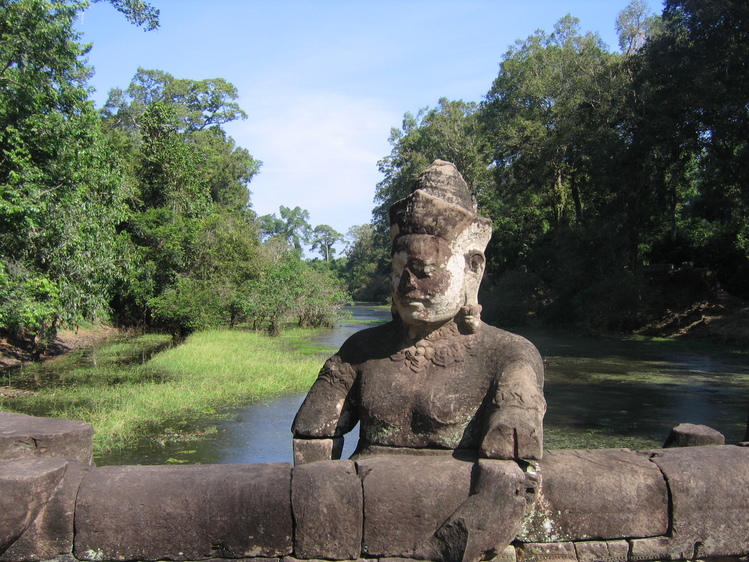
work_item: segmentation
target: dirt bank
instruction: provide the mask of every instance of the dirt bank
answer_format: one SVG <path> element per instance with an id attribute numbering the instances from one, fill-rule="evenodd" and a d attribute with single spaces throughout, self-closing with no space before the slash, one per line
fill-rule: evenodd
<path id="1" fill-rule="evenodd" d="M 682 339 L 693 339 L 723 345 L 739 347 L 741 349 L 749 349 L 749 302 L 734 297 L 720 290 L 713 298 L 697 302 L 681 310 L 668 310 L 661 319 L 637 331 L 642 335 L 677 338 Z"/>
<path id="2" fill-rule="evenodd" d="M 108 326 L 99 325 L 91 328 L 80 328 L 76 330 L 61 330 L 42 356 L 41 361 L 78 349 L 92 346 L 110 338 L 126 334 L 122 330 Z M 0 371 L 34 361 L 34 357 L 30 352 L 12 344 L 6 338 L 0 338 Z"/>

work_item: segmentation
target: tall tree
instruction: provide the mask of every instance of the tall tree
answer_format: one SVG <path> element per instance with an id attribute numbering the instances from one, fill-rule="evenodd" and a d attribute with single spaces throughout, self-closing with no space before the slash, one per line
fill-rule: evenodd
<path id="1" fill-rule="evenodd" d="M 642 144 L 650 153 L 661 155 L 657 168 L 668 170 L 677 180 L 671 190 L 672 198 L 678 203 L 680 192 L 692 195 L 682 206 L 679 218 L 686 228 L 673 231 L 671 248 L 681 247 L 681 255 L 709 266 L 717 271 L 722 282 L 735 293 L 749 296 L 749 200 L 749 116 L 746 109 L 749 105 L 749 8 L 745 2 L 731 0 L 667 0 L 660 27 L 637 60 L 638 93 L 643 101 Z"/>
<path id="2" fill-rule="evenodd" d="M 530 273 L 537 282 L 527 290 L 544 297 L 547 306 L 544 311 L 560 319 L 596 324 L 613 319 L 618 328 L 638 314 L 636 284 L 630 277 L 634 265 L 639 263 L 644 233 L 653 228 L 651 218 L 657 209 L 655 196 L 647 185 L 640 185 L 628 177 L 628 148 L 634 140 L 627 104 L 632 90 L 623 62 L 625 56 L 611 53 L 596 34 L 580 32 L 578 20 L 568 15 L 556 24 L 552 33 L 537 32 L 508 50 L 480 113 L 493 149 L 495 186 L 480 197 L 484 212 L 493 218 L 497 235 L 493 238 L 488 253 L 487 273 L 495 279 L 512 272 Z M 608 311 L 592 306 L 604 293 L 628 295 Z"/>
<path id="3" fill-rule="evenodd" d="M 103 137 L 86 86 L 89 71 L 83 59 L 89 47 L 80 44 L 73 26 L 77 13 L 86 7 L 84 2 L 57 2 L 41 0 L 19 0 L 0 3 L 0 311 L 0 330 L 20 338 L 29 338 L 39 352 L 54 335 L 58 326 L 75 322 L 103 311 L 116 273 L 118 236 L 114 228 L 122 218 L 123 196 L 116 157 Z"/>
<path id="4" fill-rule="evenodd" d="M 314 228 L 310 238 L 311 246 L 311 251 L 318 250 L 326 262 L 330 262 L 336 251 L 333 245 L 343 240 L 343 236 L 328 225 L 319 225 Z"/>
<path id="5" fill-rule="evenodd" d="M 145 112 L 147 107 L 159 102 L 171 105 L 175 108 L 175 117 L 180 131 L 191 132 L 205 129 L 212 126 L 220 126 L 229 122 L 248 117 L 235 100 L 239 96 L 235 86 L 221 78 L 199 80 L 179 79 L 164 71 L 139 68 L 126 91 L 116 88 L 110 91 L 108 99 L 102 111 L 102 115 L 116 126 L 127 129 L 137 129 L 140 116 Z"/>
<path id="6" fill-rule="evenodd" d="M 207 276 L 195 245 L 212 223 L 211 231 L 220 232 L 216 219 L 227 220 L 226 226 L 236 237 L 241 232 L 251 237 L 242 244 L 257 244 L 257 230 L 249 225 L 255 218 L 251 211 L 248 184 L 262 165 L 221 129 L 227 121 L 247 116 L 236 103 L 236 88 L 222 79 L 196 81 L 177 79 L 163 71 L 139 69 L 127 90 L 113 90 L 101 115 L 111 138 L 128 160 L 129 181 L 134 187 L 130 203 L 130 215 L 122 225 L 130 240 L 130 255 L 134 265 L 114 302 L 118 321 L 125 323 L 157 324 L 182 334 L 201 326 L 214 325 L 220 319 L 236 315 L 228 304 L 246 278 L 237 279 L 224 272 L 213 271 Z M 211 296 L 210 302 L 197 306 L 189 297 L 189 291 Z M 222 267 L 233 267 L 228 259 Z"/>
<path id="7" fill-rule="evenodd" d="M 271 238 L 277 238 L 285 242 L 288 246 L 300 251 L 302 250 L 302 243 L 307 243 L 312 232 L 312 228 L 309 222 L 309 212 L 298 206 L 291 208 L 281 205 L 279 208 L 280 218 L 276 217 L 275 213 L 261 216 L 260 218 L 261 232 L 266 239 Z"/>

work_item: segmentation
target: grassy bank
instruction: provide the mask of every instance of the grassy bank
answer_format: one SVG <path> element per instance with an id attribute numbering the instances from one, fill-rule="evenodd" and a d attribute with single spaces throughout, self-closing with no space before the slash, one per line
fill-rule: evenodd
<path id="1" fill-rule="evenodd" d="M 0 399 L 2 409 L 47 416 L 81 420 L 92 425 L 95 431 L 94 446 L 97 452 L 129 446 L 139 439 L 167 431 L 176 433 L 189 422 L 217 416 L 229 409 L 285 393 L 304 391 L 312 384 L 322 364 L 320 354 L 293 350 L 306 334 L 298 330 L 290 330 L 285 337 L 273 338 L 242 330 L 200 332 L 189 337 L 184 344 L 160 353 L 144 364 L 124 365 L 116 359 L 121 356 L 120 347 L 129 343 L 114 344 L 96 351 L 96 361 L 67 371 L 50 384 L 30 393 Z"/>

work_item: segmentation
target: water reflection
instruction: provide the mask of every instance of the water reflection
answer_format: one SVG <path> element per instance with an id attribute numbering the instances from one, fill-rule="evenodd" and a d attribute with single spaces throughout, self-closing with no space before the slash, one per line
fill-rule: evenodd
<path id="1" fill-rule="evenodd" d="M 722 432 L 729 443 L 741 440 L 746 429 L 746 416 L 749 409 L 749 369 L 746 356 L 709 354 L 665 343 L 643 342 L 560 337 L 529 333 L 525 335 L 535 342 L 546 359 L 546 395 L 549 406 L 545 422 L 548 448 L 616 447 L 647 448 L 661 445 L 672 427 L 685 422 L 708 425 Z"/>
<path id="2" fill-rule="evenodd" d="M 546 395 L 548 407 L 545 423 L 545 448 L 596 448 L 625 447 L 643 449 L 661 446 L 671 428 L 683 422 L 708 425 L 723 433 L 728 443 L 740 441 L 744 435 L 749 404 L 749 359 L 744 355 L 722 355 L 661 343 L 584 338 L 563 334 L 520 331 L 540 349 L 546 365 Z M 213 437 L 202 441 L 164 446 L 152 445 L 149 450 L 131 451 L 97 460 L 98 464 L 126 464 L 270 462 L 292 462 L 290 425 L 305 394 L 296 394 L 282 397 L 268 404 L 256 404 L 237 412 L 231 419 L 220 422 Z M 326 331 L 314 339 L 322 347 L 337 349 L 351 334 L 376 322 L 387 322 L 390 318 L 389 310 L 355 306 L 351 317 L 334 330 Z M 356 429 L 347 440 L 344 455 L 350 455 L 356 443 Z"/>

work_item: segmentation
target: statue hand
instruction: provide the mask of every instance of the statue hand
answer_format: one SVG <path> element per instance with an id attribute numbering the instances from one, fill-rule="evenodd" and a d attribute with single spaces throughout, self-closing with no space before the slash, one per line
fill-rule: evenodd
<path id="1" fill-rule="evenodd" d="M 535 409 L 512 407 L 506 407 L 490 416 L 488 429 L 485 434 L 480 447 L 480 456 L 495 459 L 523 459 L 536 460 L 540 459 L 543 453 L 543 430 L 542 419 L 543 413 Z"/>

